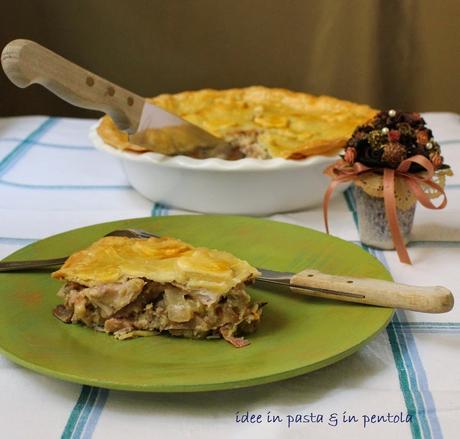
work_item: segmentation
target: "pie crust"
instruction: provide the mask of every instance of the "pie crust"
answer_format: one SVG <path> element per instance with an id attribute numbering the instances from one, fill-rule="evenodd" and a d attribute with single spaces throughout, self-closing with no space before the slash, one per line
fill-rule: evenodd
<path id="1" fill-rule="evenodd" d="M 54 278 L 78 283 L 88 287 L 109 283 L 122 282 L 132 278 L 144 278 L 160 283 L 170 283 L 188 290 L 204 290 L 218 296 L 226 293 L 232 288 L 241 283 L 253 279 L 258 275 L 258 271 L 245 261 L 239 259 L 227 252 L 200 247 L 194 247 L 177 239 L 167 237 L 142 239 L 112 236 L 100 239 L 87 248 L 71 255 L 60 269 L 52 274 Z"/>
<path id="2" fill-rule="evenodd" d="M 168 155 L 187 155 L 198 158 L 217 157 L 228 159 L 235 159 L 249 157 L 264 159 L 280 157 L 287 159 L 301 159 L 314 155 L 335 155 L 344 146 L 356 127 L 371 119 L 378 112 L 366 105 L 361 105 L 327 96 L 316 96 L 284 89 L 254 86 L 246 88 L 222 90 L 205 89 L 196 91 L 187 91 L 176 94 L 163 94 L 147 100 L 226 140 L 239 150 L 239 155 L 234 151 L 202 151 L 191 145 L 178 150 L 166 142 L 155 142 L 147 147 L 136 145 L 130 142 L 127 134 L 119 130 L 108 115 L 103 118 L 97 130 L 104 142 L 118 149 L 141 153 L 153 151 Z"/>

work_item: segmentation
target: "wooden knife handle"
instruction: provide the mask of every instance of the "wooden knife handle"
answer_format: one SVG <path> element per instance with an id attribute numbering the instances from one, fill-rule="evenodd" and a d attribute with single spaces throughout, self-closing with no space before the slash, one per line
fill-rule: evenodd
<path id="1" fill-rule="evenodd" d="M 345 276 L 337 276 L 324 274 L 316 270 L 305 270 L 291 277 L 291 290 L 297 293 L 318 297 L 385 307 L 406 309 L 415 311 L 431 313 L 442 313 L 450 311 L 453 307 L 454 301 L 453 295 L 447 288 L 440 286 L 427 287 L 423 286 L 411 286 L 387 281 L 368 278 L 360 278 Z M 329 291 L 310 291 L 292 287 L 296 285 L 306 288 L 314 288 Z"/>
<path id="2" fill-rule="evenodd" d="M 1 57 L 2 66 L 9 79 L 17 86 L 23 88 L 35 83 L 40 84 L 64 100 L 75 106 L 101 111 L 110 115 L 120 129 L 125 129 L 133 133 L 138 126 L 144 103 L 144 99 L 90 72 L 32 41 L 20 39 L 11 42 L 4 48 Z"/>

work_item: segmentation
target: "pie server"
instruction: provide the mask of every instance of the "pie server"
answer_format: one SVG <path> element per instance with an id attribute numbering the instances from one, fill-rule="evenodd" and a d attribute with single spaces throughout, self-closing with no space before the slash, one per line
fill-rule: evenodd
<path id="1" fill-rule="evenodd" d="M 64 100 L 75 106 L 101 111 L 110 115 L 119 129 L 127 131 L 130 135 L 130 141 L 136 144 L 144 146 L 149 149 L 154 150 L 155 139 L 161 139 L 162 145 L 166 142 L 179 151 L 185 147 L 213 147 L 226 144 L 226 142 L 193 124 L 159 107 L 147 102 L 144 98 L 104 79 L 67 60 L 33 41 L 19 39 L 11 42 L 4 48 L 1 57 L 2 67 L 9 79 L 17 86 L 23 88 L 35 83 L 40 84 Z M 148 143 L 143 133 L 149 128 Z"/>
<path id="2" fill-rule="evenodd" d="M 297 273 L 281 272 L 258 268 L 261 274 L 255 281 L 264 285 L 278 285 L 289 289 L 293 292 L 309 296 L 370 305 L 404 309 L 415 311 L 433 313 L 442 313 L 450 311 L 453 307 L 454 301 L 453 295 L 447 288 L 440 286 L 412 286 L 388 281 L 369 278 L 362 278 L 347 276 L 340 276 L 325 274 L 313 269 L 307 269 Z M 51 267 L 62 265 L 67 258 L 60 258 L 44 260 L 0 262 L 0 272 L 25 270 Z M 105 236 L 122 236 L 142 238 L 155 237 L 158 236 L 138 229 L 124 229 L 111 232 Z"/>

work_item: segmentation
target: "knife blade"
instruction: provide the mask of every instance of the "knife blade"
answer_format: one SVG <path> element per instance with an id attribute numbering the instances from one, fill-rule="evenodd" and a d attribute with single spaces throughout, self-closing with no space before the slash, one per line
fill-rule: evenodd
<path id="1" fill-rule="evenodd" d="M 231 150 L 230 145 L 222 139 L 217 137 L 195 125 L 178 116 L 148 102 L 144 98 L 144 103 L 138 126 L 136 132 L 129 135 L 130 142 L 150 150 L 160 152 L 174 151 L 177 153 L 188 153 L 198 148 L 202 148 L 208 150 L 222 149 L 226 147 Z M 157 148 L 161 145 L 161 149 Z"/>
<path id="2" fill-rule="evenodd" d="M 142 97 L 111 82 L 71 62 L 37 43 L 29 40 L 19 39 L 8 43 L 1 53 L 1 63 L 7 77 L 18 87 L 24 88 L 32 84 L 39 84 L 69 103 L 78 107 L 102 111 L 111 116 L 119 129 L 124 130 L 130 135 L 130 141 L 153 151 L 161 152 L 166 148 L 179 153 L 201 148 L 231 147 L 228 143 L 184 119 L 153 104 Z M 160 145 L 163 150 L 158 150 Z"/>

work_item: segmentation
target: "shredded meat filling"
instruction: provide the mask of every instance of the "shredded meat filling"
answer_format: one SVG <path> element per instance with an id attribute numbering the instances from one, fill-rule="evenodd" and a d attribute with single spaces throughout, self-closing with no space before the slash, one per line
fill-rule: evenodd
<path id="1" fill-rule="evenodd" d="M 233 147 L 239 151 L 241 156 L 246 157 L 260 159 L 267 159 L 272 158 L 266 148 L 262 146 L 259 140 L 260 131 L 256 129 L 251 130 L 240 130 L 227 134 L 226 139 Z"/>
<path id="2" fill-rule="evenodd" d="M 254 129 L 248 130 L 239 130 L 229 133 L 225 136 L 226 144 L 219 145 L 215 147 L 198 147 L 186 154 L 194 158 L 201 159 L 214 157 L 226 160 L 238 160 L 244 158 L 269 159 L 271 156 L 265 147 L 263 147 L 259 141 L 260 130 Z"/>
<path id="3" fill-rule="evenodd" d="M 253 303 L 244 289 L 244 284 L 238 285 L 218 301 L 205 292 L 195 292 L 185 291 L 176 286 L 169 284 L 163 285 L 146 279 L 134 278 L 124 282 L 88 287 L 72 282 L 66 283 L 57 294 L 64 299 L 64 305 L 58 305 L 54 311 L 54 315 L 65 323 L 80 323 L 111 334 L 120 339 L 149 335 L 158 332 L 166 332 L 172 335 L 193 338 L 223 338 L 236 347 L 244 346 L 249 343 L 238 335 L 252 332 L 260 318 L 263 304 Z"/>

